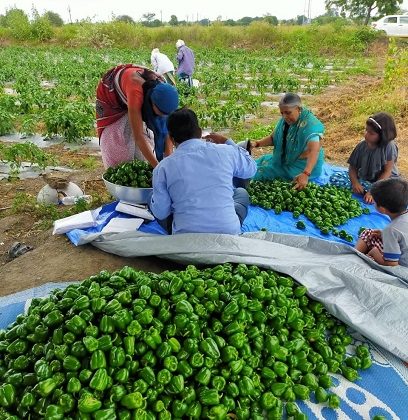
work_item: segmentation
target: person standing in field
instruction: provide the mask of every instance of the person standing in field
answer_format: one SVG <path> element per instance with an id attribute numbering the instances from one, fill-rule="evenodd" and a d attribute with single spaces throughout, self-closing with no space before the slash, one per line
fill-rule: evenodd
<path id="1" fill-rule="evenodd" d="M 158 48 L 154 48 L 151 53 L 151 63 L 153 70 L 164 78 L 166 82 L 174 86 L 175 86 L 176 82 L 174 73 L 175 69 L 173 64 L 166 54 L 160 52 Z"/>
<path id="2" fill-rule="evenodd" d="M 191 87 L 193 86 L 193 82 L 192 77 L 194 71 L 195 63 L 195 59 L 193 51 L 188 47 L 184 44 L 186 43 L 180 39 L 176 42 L 177 54 L 176 58 L 178 63 L 177 74 L 178 78 L 182 81 L 186 83 Z"/>
<path id="3" fill-rule="evenodd" d="M 147 161 L 154 168 L 165 155 L 171 154 L 173 146 L 169 138 L 166 124 L 167 116 L 178 107 L 179 99 L 177 89 L 173 86 L 163 82 L 158 74 L 142 66 L 131 64 L 123 64 L 113 68 L 103 75 L 98 85 L 96 95 L 96 114 L 97 132 L 99 137 L 103 163 L 105 168 L 136 159 Z"/>

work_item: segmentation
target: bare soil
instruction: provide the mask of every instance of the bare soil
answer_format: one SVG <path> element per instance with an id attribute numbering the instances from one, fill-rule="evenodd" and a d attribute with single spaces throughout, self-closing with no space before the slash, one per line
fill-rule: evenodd
<path id="1" fill-rule="evenodd" d="M 90 245 L 76 247 L 69 241 L 65 235 L 52 236 L 52 228 L 44 231 L 35 213 L 14 213 L 11 208 L 15 195 L 22 192 L 35 196 L 46 183 L 42 178 L 8 182 L 0 181 L 0 297 L 49 282 L 79 281 L 104 269 L 113 271 L 127 265 L 146 271 L 159 272 L 169 269 L 175 269 L 179 267 L 175 264 L 155 257 L 143 258 L 125 258 L 106 253 Z M 106 202 L 110 200 L 101 177 L 104 170 L 99 158 L 96 168 L 91 170 L 80 169 L 69 176 L 69 180 L 76 183 L 88 194 L 99 196 L 101 200 Z M 84 158 L 88 158 L 92 151 L 88 153 L 82 149 L 78 152 L 63 150 L 62 146 L 57 146 L 46 150 L 58 155 L 60 165 L 68 165 L 80 167 Z M 14 259 L 10 258 L 8 252 L 15 241 L 32 246 L 32 250 Z"/>
<path id="2" fill-rule="evenodd" d="M 46 183 L 41 178 L 10 182 L 0 181 L 0 295 L 6 295 L 52 281 L 74 281 L 81 280 L 104 269 L 113 271 L 125 265 L 149 271 L 157 272 L 175 268 L 175 264 L 154 257 L 148 258 L 124 258 L 105 253 L 91 246 L 74 247 L 65 236 L 52 236 L 51 229 L 44 231 L 37 219 L 35 212 L 23 213 L 13 211 L 12 206 L 15 195 L 20 191 L 35 196 Z M 380 65 L 378 76 L 361 76 L 352 78 L 341 86 L 329 89 L 312 99 L 308 100 L 308 104 L 325 124 L 327 129 L 324 141 L 324 146 L 327 159 L 335 163 L 344 164 L 354 147 L 364 134 L 364 124 L 360 127 L 350 122 L 351 110 L 381 82 Z M 78 184 L 86 193 L 98 196 L 101 202 L 108 202 L 109 198 L 101 178 L 103 171 L 101 160 L 97 158 L 96 166 L 91 169 L 86 168 L 86 160 L 93 152 L 82 149 L 78 151 L 68 151 L 59 146 L 47 151 L 57 154 L 61 165 L 69 165 L 80 169 L 70 175 L 70 180 Z M 396 120 L 399 133 L 399 165 L 403 174 L 408 174 L 408 133 L 407 114 L 402 112 Z M 8 252 L 15 240 L 33 246 L 33 250 L 13 260 L 9 259 Z M 267 148 L 255 150 L 257 154 L 267 152 Z"/>

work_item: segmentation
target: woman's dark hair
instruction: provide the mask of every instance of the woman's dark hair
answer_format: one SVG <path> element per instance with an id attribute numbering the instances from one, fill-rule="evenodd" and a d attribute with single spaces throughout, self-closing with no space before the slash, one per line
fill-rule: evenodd
<path id="1" fill-rule="evenodd" d="M 370 190 L 370 192 L 377 206 L 383 207 L 392 213 L 398 214 L 403 212 L 407 209 L 408 203 L 408 182 L 400 178 L 390 178 L 378 181 L 374 183 Z"/>
<path id="2" fill-rule="evenodd" d="M 368 126 L 372 129 L 379 134 L 380 139 L 379 146 L 384 147 L 391 141 L 397 137 L 397 132 L 395 124 L 393 117 L 389 114 L 384 112 L 380 112 L 372 116 L 367 119 L 366 124 Z"/>
<path id="3" fill-rule="evenodd" d="M 194 138 L 201 138 L 201 131 L 196 114 L 191 109 L 185 108 L 181 108 L 171 113 L 168 117 L 167 122 L 167 126 L 169 134 L 174 140 L 175 142 L 179 144 L 187 140 Z"/>

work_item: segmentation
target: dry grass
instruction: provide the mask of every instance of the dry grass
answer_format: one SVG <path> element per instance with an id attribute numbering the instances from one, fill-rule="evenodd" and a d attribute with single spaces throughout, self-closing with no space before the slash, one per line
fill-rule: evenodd
<path id="1" fill-rule="evenodd" d="M 322 94 L 308 101 L 308 104 L 324 123 L 326 128 L 326 132 L 323 142 L 326 154 L 327 160 L 344 165 L 355 146 L 363 138 L 366 118 L 377 112 L 383 111 L 388 112 L 394 116 L 397 127 L 398 135 L 397 139 L 399 150 L 399 168 L 404 176 L 408 176 L 408 92 L 407 87 L 408 81 L 395 83 L 386 86 L 383 76 L 385 60 L 380 57 L 386 57 L 385 46 L 378 50 L 379 56 L 376 76 L 360 76 L 352 78 L 340 87 L 329 89 Z"/>

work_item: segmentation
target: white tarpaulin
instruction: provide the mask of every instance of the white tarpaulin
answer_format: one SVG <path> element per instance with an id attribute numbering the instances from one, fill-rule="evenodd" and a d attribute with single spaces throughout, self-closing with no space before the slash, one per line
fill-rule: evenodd
<path id="1" fill-rule="evenodd" d="M 98 236 L 91 244 L 104 251 L 126 257 L 157 256 L 186 264 L 217 264 L 227 262 L 253 264 L 274 270 L 289 275 L 307 287 L 310 295 L 315 299 L 324 303 L 329 312 L 355 329 L 368 338 L 408 362 L 408 312 L 406 308 L 408 300 L 408 269 L 401 267 L 382 267 L 365 257 L 360 255 L 350 246 L 309 237 L 261 232 L 237 236 L 213 234 L 182 234 L 171 236 L 153 235 L 140 232 L 131 232 Z"/>

